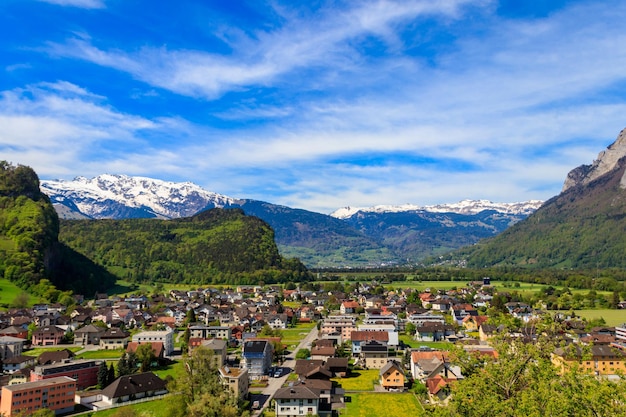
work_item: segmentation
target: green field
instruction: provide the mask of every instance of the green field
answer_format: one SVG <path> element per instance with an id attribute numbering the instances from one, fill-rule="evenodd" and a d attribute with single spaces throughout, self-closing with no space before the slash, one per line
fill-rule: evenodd
<path id="1" fill-rule="evenodd" d="M 53 347 L 41 347 L 25 350 L 23 352 L 24 355 L 37 357 L 45 352 L 52 352 L 67 349 L 75 353 L 76 352 L 82 349 L 82 347 L 77 347 L 73 346 L 69 347 L 65 347 L 62 345 L 58 345 Z"/>
<path id="2" fill-rule="evenodd" d="M 310 323 L 298 323 L 295 328 L 282 329 L 281 332 L 283 336 L 281 340 L 284 345 L 287 345 L 287 349 L 291 351 L 295 348 L 306 335 L 310 332 L 312 328 L 316 326 L 316 323 L 312 322 Z"/>
<path id="3" fill-rule="evenodd" d="M 345 391 L 370 391 L 374 390 L 374 385 L 379 379 L 379 370 L 354 370 L 349 377 L 343 378 L 333 378 L 332 380 L 337 382 Z"/>
<path id="4" fill-rule="evenodd" d="M 13 283 L 6 279 L 0 279 L 0 306 L 6 308 L 10 306 L 17 296 L 25 291 L 17 286 Z M 39 301 L 38 297 L 29 294 L 29 300 L 28 305 L 31 306 L 35 304 Z"/>
<path id="5" fill-rule="evenodd" d="M 77 356 L 77 358 L 84 359 L 119 359 L 125 351 L 124 349 L 111 349 L 107 350 L 101 350 L 87 351 L 83 352 Z"/>
<path id="6" fill-rule="evenodd" d="M 626 310 L 606 309 L 597 309 L 595 310 L 575 310 L 574 312 L 579 316 L 588 319 L 588 320 L 602 318 L 605 320 L 607 326 L 615 326 L 620 325 L 626 323 Z"/>
<path id="7" fill-rule="evenodd" d="M 426 415 L 420 403 L 412 393 L 351 393 L 346 395 L 350 398 L 350 402 L 346 402 L 346 409 L 340 411 L 340 416 L 351 417 L 369 417 L 392 416 L 403 416 L 420 417 Z"/>

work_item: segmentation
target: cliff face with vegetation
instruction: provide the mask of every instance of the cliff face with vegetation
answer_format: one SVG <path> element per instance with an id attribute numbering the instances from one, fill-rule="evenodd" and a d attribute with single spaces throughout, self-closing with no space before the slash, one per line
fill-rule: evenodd
<path id="1" fill-rule="evenodd" d="M 20 165 L 15 166 L 5 161 L 0 161 L 0 276 L 12 281 L 25 290 L 35 290 L 42 279 L 49 279 L 57 288 L 90 294 L 105 289 L 115 284 L 115 277 L 83 256 L 70 249 L 58 241 L 59 229 L 59 219 L 47 196 L 40 192 L 38 175 L 29 167 Z"/>
<path id="2" fill-rule="evenodd" d="M 3 160 L 0 164 L 0 274 L 23 287 L 36 283 L 46 276 L 46 268 L 51 265 L 59 228 L 59 219 L 47 196 L 40 192 L 38 177 L 31 168 L 23 166 L 14 166 Z"/>

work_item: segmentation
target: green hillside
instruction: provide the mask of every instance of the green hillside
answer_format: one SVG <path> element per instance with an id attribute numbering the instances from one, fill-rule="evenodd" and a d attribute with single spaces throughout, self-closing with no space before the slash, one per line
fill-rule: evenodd
<path id="1" fill-rule="evenodd" d="M 59 226 L 59 219 L 47 196 L 40 192 L 38 175 L 29 167 L 20 165 L 15 166 L 5 161 L 0 161 L 0 275 L 25 290 L 34 289 L 42 279 L 48 279 L 60 289 L 88 293 L 106 289 L 114 284 L 115 277 L 71 249 L 58 242 Z"/>
<path id="2" fill-rule="evenodd" d="M 626 203 L 626 190 L 619 185 L 626 166 L 623 160 L 619 167 L 588 184 L 571 188 L 548 201 L 532 215 L 495 237 L 458 252 L 453 256 L 466 259 L 468 266 L 476 267 L 495 266 L 518 266 L 538 268 L 576 268 L 583 269 L 626 268 Z"/>
<path id="3" fill-rule="evenodd" d="M 255 217 L 246 216 L 240 209 L 212 209 L 192 217 L 172 220 L 140 219 L 112 220 L 65 220 L 61 222 L 60 240 L 86 257 L 93 260 L 121 278 L 136 282 L 154 281 L 176 283 L 205 284 L 213 283 L 250 284 L 309 280 L 311 276 L 299 260 L 282 258 L 274 241 L 274 233 L 267 223 Z"/>

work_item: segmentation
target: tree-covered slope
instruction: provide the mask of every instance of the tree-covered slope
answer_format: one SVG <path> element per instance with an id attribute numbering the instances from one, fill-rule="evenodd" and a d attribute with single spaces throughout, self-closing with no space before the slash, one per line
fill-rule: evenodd
<path id="1" fill-rule="evenodd" d="M 53 247 L 57 240 L 59 226 L 57 215 L 48 198 L 39 189 L 39 181 L 36 174 L 31 168 L 24 166 L 14 166 L 2 160 L 0 164 L 0 271 L 2 275 L 23 287 L 36 283 L 41 279 L 46 277 L 46 264 L 49 262 Z"/>
<path id="2" fill-rule="evenodd" d="M 143 219 L 111 220 L 69 220 L 61 222 L 60 240 L 119 276 L 134 281 L 151 281 L 206 284 L 211 283 L 246 283 L 298 281 L 310 279 L 310 275 L 298 260 L 288 260 L 281 257 L 274 241 L 274 233 L 267 223 L 255 217 L 247 216 L 239 209 L 212 209 L 192 217 L 169 220 Z"/>
<path id="3" fill-rule="evenodd" d="M 497 236 L 465 249 L 455 255 L 467 259 L 468 265 L 478 267 L 500 265 L 570 268 L 626 268 L 626 191 L 621 183 L 626 167 L 626 158 L 622 158 L 615 168 L 590 182 L 573 186 L 548 201 L 532 215 Z"/>
<path id="4" fill-rule="evenodd" d="M 38 175 L 29 167 L 20 165 L 15 166 L 5 161 L 0 161 L 0 276 L 10 280 L 24 289 L 34 288 L 43 279 L 48 279 L 60 289 L 86 293 L 104 290 L 114 284 L 115 277 L 64 245 L 58 242 L 59 226 L 59 219 L 47 196 L 40 192 Z"/>

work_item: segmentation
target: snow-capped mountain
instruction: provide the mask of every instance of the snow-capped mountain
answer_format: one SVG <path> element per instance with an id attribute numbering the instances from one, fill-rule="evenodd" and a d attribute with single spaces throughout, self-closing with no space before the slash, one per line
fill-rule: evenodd
<path id="1" fill-rule="evenodd" d="M 421 212 L 442 213 L 477 214 L 486 210 L 490 210 L 506 214 L 523 215 L 527 216 L 539 208 L 544 202 L 536 199 L 524 202 L 506 203 L 495 203 L 488 200 L 463 200 L 457 203 L 444 204 L 421 206 L 411 204 L 397 205 L 379 205 L 367 208 L 363 207 L 345 207 L 337 210 L 330 214 L 333 217 L 340 219 L 347 219 L 358 213 L 376 213 L 381 214 L 386 213 Z"/>
<path id="2" fill-rule="evenodd" d="M 40 185 L 41 191 L 48 195 L 60 214 L 71 212 L 74 216 L 66 215 L 66 217 L 77 217 L 83 216 L 96 219 L 107 218 L 151 217 L 162 218 L 174 218 L 191 216 L 208 208 L 229 206 L 235 203 L 234 199 L 212 192 L 207 191 L 195 184 L 189 182 L 177 183 L 142 177 L 104 174 L 93 178 L 78 177 L 73 180 L 41 180 Z"/>
<path id="3" fill-rule="evenodd" d="M 210 192 L 190 182 L 177 183 L 148 178 L 105 174 L 90 179 L 78 177 L 71 181 L 59 180 L 40 180 L 41 190 L 50 197 L 60 217 L 67 219 L 88 218 L 95 219 L 156 218 L 167 219 L 192 216 L 209 208 L 238 208 L 265 221 L 274 229 L 276 242 L 285 256 L 300 258 L 308 267 L 374 266 L 389 262 L 417 261 L 427 256 L 472 244 L 483 238 L 493 236 L 526 217 L 541 205 L 540 201 L 517 203 L 494 203 L 487 201 L 464 200 L 458 203 L 422 207 L 408 204 L 400 206 L 377 206 L 370 208 L 342 208 L 329 215 L 253 200 L 241 200 Z"/>

